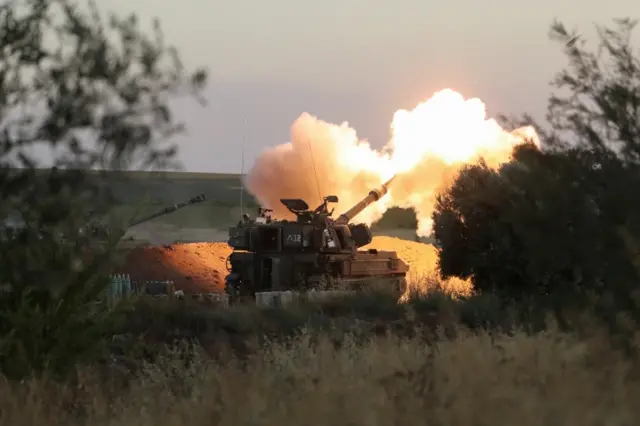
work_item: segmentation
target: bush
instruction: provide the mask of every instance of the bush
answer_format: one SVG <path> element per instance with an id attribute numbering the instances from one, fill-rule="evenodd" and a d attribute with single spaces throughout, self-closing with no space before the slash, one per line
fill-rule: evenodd
<path id="1" fill-rule="evenodd" d="M 135 14 L 123 19 L 112 14 L 105 21 L 91 2 L 88 9 L 67 0 L 11 1 L 0 6 L 0 216 L 0 368 L 7 377 L 18 378 L 47 371 L 63 375 L 78 362 L 99 350 L 118 318 L 117 314 L 98 302 L 108 281 L 106 272 L 116 256 L 115 243 L 121 233 L 115 231 L 112 240 L 96 246 L 90 225 L 99 220 L 112 200 L 108 193 L 88 178 L 87 170 L 94 168 L 108 169 L 170 167 L 176 146 L 163 146 L 160 142 L 181 131 L 181 125 L 172 118 L 168 104 L 170 96 L 200 91 L 207 78 L 203 70 L 187 77 L 173 48 L 165 44 L 158 24 L 150 36 L 140 30 Z M 42 169 L 33 155 L 33 148 L 43 145 L 53 148 L 52 169 Z"/>
<path id="2" fill-rule="evenodd" d="M 605 297 L 612 298 L 616 310 L 638 311 L 629 293 L 637 286 L 639 269 L 630 247 L 640 238 L 640 205 L 634 192 L 640 183 L 637 152 L 640 145 L 640 62 L 631 47 L 629 35 L 635 23 L 621 19 L 617 29 L 599 28 L 601 55 L 589 52 L 578 34 L 567 32 L 559 22 L 553 26 L 553 36 L 562 42 L 570 64 L 555 80 L 555 87 L 568 95 L 552 95 L 549 106 L 550 130 L 542 131 L 542 151 L 529 143 L 515 147 L 511 161 L 496 169 L 490 169 L 483 163 L 464 167 L 452 185 L 439 195 L 434 213 L 435 237 L 440 246 L 439 266 L 444 277 L 454 276 L 471 279 L 476 290 L 495 294 L 506 301 L 551 307 L 560 319 L 562 310 L 597 303 Z"/>

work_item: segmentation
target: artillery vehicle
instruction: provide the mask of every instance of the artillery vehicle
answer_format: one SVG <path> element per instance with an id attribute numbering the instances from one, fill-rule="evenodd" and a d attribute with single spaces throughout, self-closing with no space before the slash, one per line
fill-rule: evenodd
<path id="1" fill-rule="evenodd" d="M 117 229 L 118 232 L 123 233 L 130 228 L 139 224 L 150 221 L 158 217 L 170 214 L 187 206 L 202 202 L 206 200 L 204 193 L 184 201 L 164 208 L 160 210 L 142 217 L 131 222 L 123 229 Z M 91 237 L 104 240 L 108 239 L 114 232 L 111 228 L 103 224 L 92 223 L 83 227 L 80 231 Z"/>
<path id="2" fill-rule="evenodd" d="M 121 237 L 130 227 L 143 223 L 164 215 L 172 213 L 187 206 L 205 201 L 205 195 L 203 194 L 191 198 L 184 202 L 178 203 L 142 217 L 128 224 L 126 227 L 113 229 L 106 224 L 96 221 L 91 221 L 86 224 L 75 231 L 65 233 L 65 229 L 69 229 L 70 224 L 64 224 L 62 228 L 41 228 L 38 232 L 38 238 L 42 239 L 44 235 L 53 233 L 58 236 L 64 243 L 68 244 L 72 243 L 80 246 L 97 247 L 107 242 L 113 235 Z M 4 226 L 12 232 L 17 232 L 25 226 L 23 220 L 17 215 L 11 215 L 5 222 Z M 141 244 L 139 240 L 135 245 Z M 133 236 L 127 240 L 133 240 Z M 143 244 L 147 241 L 142 240 Z"/>
<path id="3" fill-rule="evenodd" d="M 236 227 L 230 227 L 228 243 L 233 250 L 227 261 L 228 274 L 225 280 L 225 290 L 231 302 L 255 299 L 256 292 L 279 291 L 341 290 L 360 291 L 374 287 L 388 289 L 399 297 L 406 289 L 406 275 L 409 269 L 408 265 L 400 259 L 395 251 L 358 250 L 372 242 L 371 228 L 363 223 L 352 224 L 351 220 L 368 206 L 386 194 L 393 178 L 391 178 L 337 218 L 332 219 L 333 209 L 329 212 L 328 203 L 338 202 L 338 197 L 334 195 L 324 197 L 322 203 L 312 211 L 303 199 L 281 199 L 282 204 L 297 217 L 295 221 L 271 219 L 270 209 L 259 209 L 258 217 L 251 219 L 246 213 Z"/>

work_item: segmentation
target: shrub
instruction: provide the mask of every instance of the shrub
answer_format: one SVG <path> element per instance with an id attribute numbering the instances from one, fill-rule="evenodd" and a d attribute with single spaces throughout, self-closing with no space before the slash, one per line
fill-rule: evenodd
<path id="1" fill-rule="evenodd" d="M 202 70 L 189 77 L 184 72 L 174 48 L 166 46 L 157 22 L 151 35 L 141 32 L 135 15 L 123 18 L 112 15 L 105 21 L 91 2 L 88 9 L 67 0 L 26 1 L 10 1 L 0 6 L 0 213 L 0 370 L 9 377 L 16 378 L 45 371 L 62 374 L 101 345 L 117 319 L 116 314 L 97 303 L 107 283 L 106 272 L 115 256 L 115 242 L 121 233 L 114 231 L 113 240 L 97 247 L 88 225 L 99 220 L 113 199 L 90 179 L 89 168 L 108 169 L 170 167 L 176 146 L 163 146 L 159 143 L 182 129 L 172 117 L 167 103 L 171 95 L 200 91 L 207 78 Z M 52 169 L 40 169 L 32 148 L 45 144 L 53 148 Z"/>

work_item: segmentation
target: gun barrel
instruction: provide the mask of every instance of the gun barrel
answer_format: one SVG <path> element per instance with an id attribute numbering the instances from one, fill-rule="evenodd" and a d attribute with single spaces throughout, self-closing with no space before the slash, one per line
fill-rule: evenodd
<path id="1" fill-rule="evenodd" d="M 163 215 L 172 213 L 186 206 L 202 202 L 206 200 L 204 193 L 199 195 L 191 198 L 184 202 L 178 203 L 146 216 L 132 222 L 129 226 L 134 226 L 144 222 L 149 221 Z"/>
<path id="2" fill-rule="evenodd" d="M 336 221 L 337 223 L 342 224 L 346 224 L 350 222 L 353 218 L 361 212 L 372 203 L 377 201 L 385 195 L 388 191 L 390 185 L 395 178 L 395 174 L 394 176 L 377 188 L 370 191 L 368 195 L 348 210 L 340 215 Z"/>

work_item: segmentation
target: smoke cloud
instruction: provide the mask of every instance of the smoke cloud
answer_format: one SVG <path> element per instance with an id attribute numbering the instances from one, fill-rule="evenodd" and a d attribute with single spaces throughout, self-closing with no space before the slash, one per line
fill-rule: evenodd
<path id="1" fill-rule="evenodd" d="M 532 128 L 520 133 L 509 133 L 500 128 L 495 121 L 486 119 L 483 104 L 477 99 L 466 100 L 453 91 L 442 91 L 412 111 L 398 111 L 392 125 L 393 137 L 381 152 L 372 149 L 368 142 L 358 138 L 356 131 L 345 122 L 340 125 L 330 124 L 305 112 L 292 124 L 289 142 L 266 149 L 258 158 L 246 177 L 246 187 L 265 208 L 271 208 L 275 217 L 291 219 L 292 215 L 280 202 L 280 198 L 302 198 L 312 209 L 321 203 L 323 196 L 336 194 L 339 198 L 334 215 L 335 218 L 393 175 L 397 174 L 388 194 L 355 217 L 352 221 L 370 224 L 377 220 L 392 206 L 414 208 L 419 222 L 418 235 L 425 236 L 430 233 L 432 225 L 431 217 L 437 193 L 451 183 L 462 165 L 483 157 L 489 166 L 496 166 L 508 160 L 514 145 L 524 141 L 523 134 L 536 138 Z"/>

